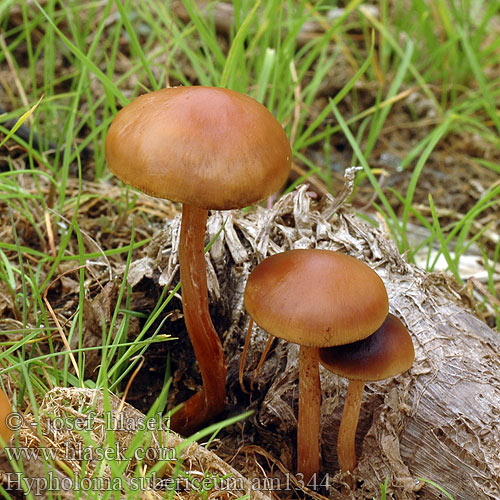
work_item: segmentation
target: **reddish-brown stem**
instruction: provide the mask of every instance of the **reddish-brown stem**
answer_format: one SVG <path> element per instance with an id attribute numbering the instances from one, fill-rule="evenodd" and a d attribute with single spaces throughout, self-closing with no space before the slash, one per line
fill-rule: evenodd
<path id="1" fill-rule="evenodd" d="M 207 218 L 208 214 L 207 210 L 184 204 L 183 209 L 179 247 L 180 274 L 182 290 L 183 313 L 186 326 L 200 369 L 203 385 L 203 390 L 191 397 L 172 418 L 170 427 L 182 434 L 187 434 L 196 430 L 224 409 L 226 372 L 225 358 L 222 344 L 214 327 L 209 312 L 204 246 Z"/>
<path id="2" fill-rule="evenodd" d="M 299 409 L 297 433 L 297 471 L 303 474 L 303 480 L 307 484 L 314 474 L 319 474 L 320 458 L 320 421 L 321 399 L 321 390 L 319 372 L 319 349 L 315 347 L 311 347 L 301 346 L 299 357 Z"/>
<path id="3" fill-rule="evenodd" d="M 346 397 L 344 409 L 338 436 L 337 448 L 339 464 L 341 471 L 346 472 L 352 472 L 357 465 L 357 461 L 355 449 L 355 441 L 356 431 L 359 419 L 360 409 L 365 383 L 364 381 L 350 380 Z"/>

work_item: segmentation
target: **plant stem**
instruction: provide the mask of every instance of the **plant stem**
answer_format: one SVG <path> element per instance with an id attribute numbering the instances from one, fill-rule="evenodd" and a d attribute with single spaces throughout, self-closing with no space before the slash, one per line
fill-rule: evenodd
<path id="1" fill-rule="evenodd" d="M 320 459 L 320 426 L 321 392 L 319 372 L 319 349 L 315 347 L 300 346 L 299 363 L 299 409 L 297 435 L 297 471 L 303 474 L 303 479 L 306 484 L 309 482 L 313 475 L 319 473 Z"/>
<path id="2" fill-rule="evenodd" d="M 226 366 L 222 344 L 214 327 L 209 313 L 208 302 L 208 294 L 204 248 L 206 225 L 208 214 L 207 210 L 184 204 L 183 209 L 179 249 L 180 274 L 182 286 L 182 296 L 183 310 L 186 327 L 199 365 L 204 389 L 186 401 L 179 411 L 172 417 L 171 424 L 172 428 L 182 434 L 187 434 L 197 429 L 207 421 L 214 417 L 224 409 L 225 399 Z"/>
<path id="3" fill-rule="evenodd" d="M 355 438 L 359 417 L 360 409 L 365 383 L 364 381 L 350 380 L 346 397 L 344 409 L 339 431 L 337 446 L 339 464 L 342 472 L 353 471 L 357 464 L 355 445 Z"/>

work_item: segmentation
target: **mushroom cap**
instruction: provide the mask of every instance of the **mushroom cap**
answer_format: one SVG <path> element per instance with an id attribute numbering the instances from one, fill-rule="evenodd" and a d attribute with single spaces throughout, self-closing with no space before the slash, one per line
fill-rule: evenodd
<path id="1" fill-rule="evenodd" d="M 350 344 L 320 349 L 320 361 L 323 366 L 334 373 L 351 380 L 370 381 L 377 381 L 392 377 L 408 370 L 414 361 L 414 347 L 410 336 L 406 328 L 400 320 L 390 313 L 380 328 L 367 338 Z"/>
<path id="2" fill-rule="evenodd" d="M 224 209 L 240 208 L 264 199 L 282 186 L 287 179 L 291 166 L 291 149 L 283 128 L 266 107 L 246 95 L 223 88 L 194 86 L 166 88 L 140 96 L 117 113 L 107 133 L 105 143 L 105 156 L 110 169 L 118 178 L 150 195 L 207 209 Z"/>
<path id="3" fill-rule="evenodd" d="M 301 345 L 319 347 L 345 344 L 359 340 L 369 335 L 382 324 L 388 312 L 388 299 L 385 287 L 381 279 L 371 268 L 361 261 L 350 256 L 329 250 L 313 249 L 298 249 L 279 253 L 265 259 L 253 270 L 248 279 L 244 295 L 245 307 L 257 324 L 271 334 Z"/>

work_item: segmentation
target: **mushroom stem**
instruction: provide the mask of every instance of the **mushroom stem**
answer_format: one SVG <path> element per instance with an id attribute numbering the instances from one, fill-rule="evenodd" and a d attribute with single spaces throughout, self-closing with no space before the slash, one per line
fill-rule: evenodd
<path id="1" fill-rule="evenodd" d="M 357 461 L 355 447 L 355 439 L 365 382 L 361 380 L 350 380 L 346 397 L 343 414 L 338 435 L 337 450 L 340 469 L 344 472 L 352 472 L 357 465 Z"/>
<path id="2" fill-rule="evenodd" d="M 173 415 L 171 422 L 172 428 L 182 434 L 187 434 L 197 429 L 204 423 L 215 416 L 223 410 L 225 402 L 225 393 L 226 371 L 225 358 L 222 344 L 214 327 L 209 313 L 208 302 L 208 294 L 204 245 L 208 211 L 191 205 L 184 204 L 183 208 L 179 248 L 180 275 L 182 286 L 182 296 L 183 310 L 186 327 L 199 365 L 204 389 L 186 401 L 179 411 Z"/>
<path id="3" fill-rule="evenodd" d="M 321 391 L 319 372 L 319 349 L 315 347 L 300 346 L 299 363 L 299 407 L 297 433 L 297 471 L 303 474 L 303 479 L 306 485 L 313 476 L 319 472 L 320 460 L 320 425 Z"/>

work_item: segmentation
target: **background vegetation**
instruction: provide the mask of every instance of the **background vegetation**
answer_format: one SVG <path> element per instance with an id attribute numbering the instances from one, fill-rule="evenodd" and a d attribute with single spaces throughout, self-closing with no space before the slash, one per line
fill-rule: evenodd
<path id="1" fill-rule="evenodd" d="M 0 220 L 0 365 L 3 385 L 19 409 L 36 409 L 42 395 L 53 386 L 108 387 L 119 394 L 152 345 L 170 340 L 157 321 L 171 296 L 154 297 L 156 306 L 139 310 L 123 275 L 167 218 L 177 214 L 177 208 L 166 201 L 154 200 L 123 187 L 111 176 L 105 164 L 103 140 L 115 112 L 139 94 L 171 85 L 216 85 L 243 91 L 265 104 L 283 124 L 292 143 L 295 163 L 287 190 L 307 181 L 318 196 L 339 192 L 345 167 L 361 165 L 352 202 L 364 219 L 385 226 L 408 259 L 430 271 L 440 269 L 451 273 L 469 291 L 479 313 L 492 327 L 499 328 L 500 224 L 500 113 L 500 3 L 496 0 L 395 0 L 335 2 L 237 0 L 233 4 L 159 1 L 0 0 Z M 84 340 L 92 296 L 113 283 L 118 287 L 117 305 L 94 315 L 108 315 L 99 345 L 87 346 Z M 89 373 L 89 360 L 98 349 L 101 362 Z M 128 339 L 130 329 L 136 330 L 135 343 Z"/>

